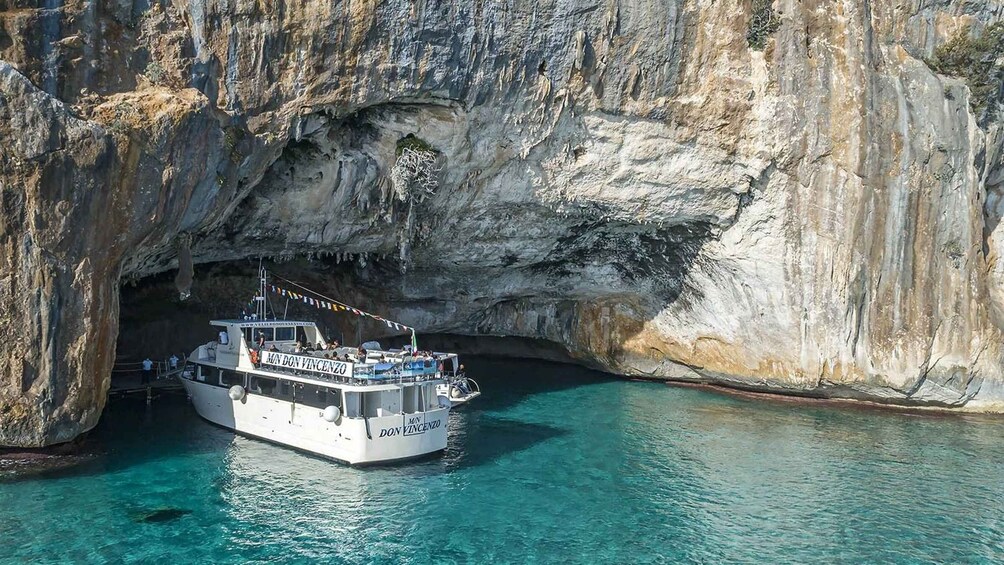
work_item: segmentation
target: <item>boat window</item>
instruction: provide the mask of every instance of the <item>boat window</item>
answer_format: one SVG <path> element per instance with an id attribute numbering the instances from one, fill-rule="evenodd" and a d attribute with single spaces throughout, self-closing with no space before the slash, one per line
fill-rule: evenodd
<path id="1" fill-rule="evenodd" d="M 346 391 L 345 396 L 345 407 L 344 412 L 347 418 L 356 418 L 362 416 L 362 408 L 361 404 L 362 400 L 362 394 L 359 392 L 352 392 Z"/>
<path id="2" fill-rule="evenodd" d="M 245 341 L 246 341 L 248 345 L 256 344 L 260 333 L 264 335 L 266 341 L 274 341 L 274 328 L 259 328 L 247 327 L 243 329 Z"/>
<path id="3" fill-rule="evenodd" d="M 275 379 L 256 376 L 251 378 L 250 387 L 250 391 L 257 394 L 261 394 L 269 396 L 273 396 L 276 388 L 277 383 Z"/>
<path id="4" fill-rule="evenodd" d="M 220 384 L 229 387 L 235 385 L 244 385 L 244 375 L 241 373 L 220 369 Z"/>
<path id="5" fill-rule="evenodd" d="M 277 385 L 272 390 L 266 394 L 274 398 L 287 401 L 293 401 L 293 389 L 292 385 L 289 381 L 279 380 Z"/>
<path id="6" fill-rule="evenodd" d="M 336 391 L 330 391 L 325 387 L 311 384 L 299 383 L 295 383 L 295 398 L 297 403 L 316 408 L 324 408 L 330 405 L 340 406 L 340 394 Z"/>
<path id="7" fill-rule="evenodd" d="M 275 335 L 274 337 L 275 341 L 293 341 L 295 337 L 295 327 L 276 327 L 275 330 Z"/>

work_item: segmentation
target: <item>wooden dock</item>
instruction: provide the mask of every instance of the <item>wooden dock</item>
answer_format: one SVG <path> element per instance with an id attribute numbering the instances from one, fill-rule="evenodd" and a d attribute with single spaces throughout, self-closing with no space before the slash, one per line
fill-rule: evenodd
<path id="1" fill-rule="evenodd" d="M 140 372 L 125 374 L 117 374 L 112 377 L 109 392 L 109 399 L 128 397 L 145 394 L 148 405 L 155 396 L 162 393 L 183 391 L 183 386 L 178 379 L 182 371 L 182 367 L 171 371 L 166 371 L 152 378 L 150 383 L 142 384 L 142 376 Z"/>

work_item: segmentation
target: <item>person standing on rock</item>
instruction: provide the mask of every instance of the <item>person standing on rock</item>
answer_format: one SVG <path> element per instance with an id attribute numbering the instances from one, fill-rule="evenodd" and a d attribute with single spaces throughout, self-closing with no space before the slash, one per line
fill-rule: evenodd
<path id="1" fill-rule="evenodd" d="M 141 384 L 148 384 L 151 382 L 153 363 L 151 359 L 147 358 L 142 362 L 142 367 L 143 367 Z"/>

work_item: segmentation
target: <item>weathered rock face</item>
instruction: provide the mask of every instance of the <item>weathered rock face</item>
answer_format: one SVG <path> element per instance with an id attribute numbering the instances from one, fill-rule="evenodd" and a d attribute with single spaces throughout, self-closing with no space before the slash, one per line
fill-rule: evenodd
<path id="1" fill-rule="evenodd" d="M 8 346 L 0 354 L 0 444 L 31 446 L 66 441 L 97 423 L 116 346 L 119 281 L 174 269 L 189 247 L 195 264 L 253 257 L 314 257 L 320 274 L 346 259 L 337 285 L 353 284 L 376 308 L 426 331 L 521 336 L 554 341 L 585 363 L 622 373 L 708 380 L 769 390 L 997 410 L 1004 406 L 1001 338 L 1004 274 L 996 259 L 1004 240 L 1002 133 L 995 107 L 976 115 L 965 81 L 935 74 L 923 60 L 957 31 L 980 31 L 1004 15 L 1001 2 L 774 2 L 781 23 L 760 52 L 749 46 L 751 12 L 765 10 L 761 1 L 442 2 L 60 1 L 0 0 L 0 204 L 0 291 L 5 299 L 0 328 Z M 401 140 L 412 134 L 436 151 L 441 169 L 436 190 L 402 190 L 390 181 Z"/>

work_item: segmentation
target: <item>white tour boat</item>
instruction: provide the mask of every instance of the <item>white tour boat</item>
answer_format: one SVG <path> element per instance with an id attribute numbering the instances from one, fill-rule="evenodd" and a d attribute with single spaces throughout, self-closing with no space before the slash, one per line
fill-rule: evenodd
<path id="1" fill-rule="evenodd" d="M 264 276 L 256 319 L 215 320 L 210 323 L 219 329 L 219 338 L 194 350 L 181 380 L 200 417 L 241 434 L 274 442 L 351 464 L 383 463 L 419 457 L 447 448 L 447 421 L 451 402 L 436 392 L 440 386 L 450 386 L 440 368 L 446 363 L 457 366 L 456 354 L 412 355 L 411 351 L 330 347 L 314 322 L 266 319 L 263 295 L 266 287 Z M 319 344 L 318 350 L 302 350 L 301 343 Z"/>

